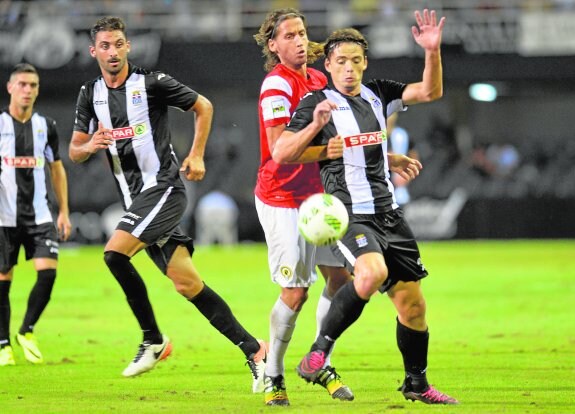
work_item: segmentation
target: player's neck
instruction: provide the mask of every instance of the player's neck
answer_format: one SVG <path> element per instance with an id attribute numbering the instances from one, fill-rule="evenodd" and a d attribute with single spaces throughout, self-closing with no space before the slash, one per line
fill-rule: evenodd
<path id="1" fill-rule="evenodd" d="M 129 70 L 129 65 L 127 64 L 117 73 L 112 73 L 102 70 L 102 75 L 104 80 L 106 84 L 109 88 L 117 88 L 124 84 L 128 76 Z"/>
<path id="2" fill-rule="evenodd" d="M 24 123 L 26 123 L 32 116 L 33 111 L 33 107 L 32 106 L 26 107 L 21 107 L 10 103 L 9 108 L 9 112 L 12 117 L 19 122 Z"/>
<path id="3" fill-rule="evenodd" d="M 301 66 L 297 66 L 289 65 L 285 63 L 282 63 L 285 67 L 292 71 L 297 73 L 303 77 L 306 78 L 307 76 L 307 65 L 305 64 Z"/>

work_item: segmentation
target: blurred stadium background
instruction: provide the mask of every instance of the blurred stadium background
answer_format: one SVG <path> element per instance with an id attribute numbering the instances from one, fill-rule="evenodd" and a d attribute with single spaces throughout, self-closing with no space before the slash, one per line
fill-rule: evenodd
<path id="1" fill-rule="evenodd" d="M 252 198 L 259 158 L 257 107 L 259 87 L 264 74 L 260 50 L 252 38 L 269 9 L 292 6 L 306 13 L 311 40 L 321 41 L 335 28 L 350 26 L 363 30 L 370 43 L 368 77 L 383 77 L 406 82 L 418 81 L 423 65 L 422 54 L 410 35 L 414 9 L 431 8 L 447 18 L 443 38 L 444 98 L 438 102 L 413 108 L 401 114 L 396 124 L 405 130 L 424 165 L 422 175 L 410 185 L 411 200 L 405 209 L 417 235 L 422 239 L 470 238 L 573 238 L 575 234 L 575 147 L 573 123 L 575 91 L 575 0 L 455 0 L 417 1 L 413 0 L 287 1 L 239 0 L 133 0 L 111 1 L 70 0 L 0 1 L 0 72 L 5 83 L 12 65 L 25 60 L 35 65 L 41 73 L 41 92 L 36 108 L 57 120 L 61 139 L 61 149 L 69 178 L 71 211 L 74 224 L 73 243 L 103 243 L 118 211 L 116 192 L 102 153 L 82 165 L 74 165 L 66 157 L 73 124 L 76 97 L 82 83 L 99 75 L 97 66 L 88 53 L 90 27 L 102 15 L 119 15 L 127 21 L 132 47 L 131 60 L 136 64 L 169 73 L 211 99 L 215 107 L 214 126 L 206 154 L 207 176 L 203 182 L 188 185 L 192 201 L 184 225 L 194 235 L 224 242 L 264 240 Z M 172 111 L 171 116 L 174 147 L 180 156 L 186 154 L 191 142 L 193 123 L 190 115 Z M 230 212 L 235 226 L 228 235 L 205 235 L 200 221 L 209 220 L 215 228 L 224 229 L 224 223 L 216 224 L 213 213 L 218 207 Z M 0 104 L 6 107 L 9 95 L 0 93 Z M 488 94 L 471 95 L 478 90 Z"/>

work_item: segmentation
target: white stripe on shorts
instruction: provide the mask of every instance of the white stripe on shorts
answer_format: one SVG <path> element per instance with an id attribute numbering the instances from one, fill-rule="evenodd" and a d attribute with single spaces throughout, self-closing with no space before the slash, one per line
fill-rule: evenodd
<path id="1" fill-rule="evenodd" d="M 153 220 L 160 210 L 165 203 L 173 188 L 173 186 L 169 186 L 158 203 L 151 211 L 134 230 L 131 234 L 138 239 L 147 227 L 149 223 Z"/>

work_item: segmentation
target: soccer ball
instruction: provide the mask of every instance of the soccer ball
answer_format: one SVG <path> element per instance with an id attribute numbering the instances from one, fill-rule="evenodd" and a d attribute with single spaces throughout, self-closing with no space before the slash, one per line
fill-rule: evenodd
<path id="1" fill-rule="evenodd" d="M 322 193 L 317 193 L 307 198 L 299 208 L 298 225 L 299 232 L 309 243 L 320 246 L 325 246 L 333 244 L 343 236 L 347 230 L 349 219 L 347 211 L 343 203 L 336 197 L 330 194 Z"/>

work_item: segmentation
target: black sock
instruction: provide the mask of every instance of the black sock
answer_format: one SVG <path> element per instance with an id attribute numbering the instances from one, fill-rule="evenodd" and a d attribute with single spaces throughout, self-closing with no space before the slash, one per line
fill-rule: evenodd
<path id="1" fill-rule="evenodd" d="M 11 280 L 2 280 L 0 283 L 0 348 L 5 346 L 10 345 L 10 321 L 11 311 L 9 293 L 11 285 Z"/>
<path id="2" fill-rule="evenodd" d="M 200 293 L 190 300 L 206 318 L 215 328 L 233 343 L 240 348 L 247 358 L 258 351 L 260 346 L 257 340 L 244 329 L 234 316 L 231 310 L 225 301 L 214 291 L 204 284 L 204 288 L 200 292 Z"/>
<path id="3" fill-rule="evenodd" d="M 56 269 L 45 269 L 37 272 L 37 280 L 31 291 L 28 299 L 26 312 L 21 327 L 20 325 L 19 334 L 23 335 L 28 332 L 33 332 L 34 327 L 48 304 L 49 303 L 56 276 Z"/>
<path id="4" fill-rule="evenodd" d="M 428 330 L 422 332 L 411 329 L 403 325 L 397 319 L 397 325 L 396 334 L 398 347 L 402 355 L 406 377 L 411 379 L 411 384 L 415 392 L 424 392 L 428 386 L 426 375 L 429 338 L 429 334 Z"/>
<path id="5" fill-rule="evenodd" d="M 312 346 L 311 350 L 321 350 L 327 353 L 342 333 L 358 319 L 368 301 L 365 300 L 358 296 L 354 286 L 353 281 L 349 281 L 342 287 L 337 292 L 334 296 L 329 310 L 324 320 L 320 334 Z"/>
<path id="6" fill-rule="evenodd" d="M 162 343 L 162 336 L 158 327 L 152 307 L 148 297 L 146 285 L 141 277 L 130 261 L 130 257 L 114 251 L 107 251 L 104 255 L 105 262 L 125 293 L 128 303 L 142 330 L 144 341 L 156 344 Z"/>

